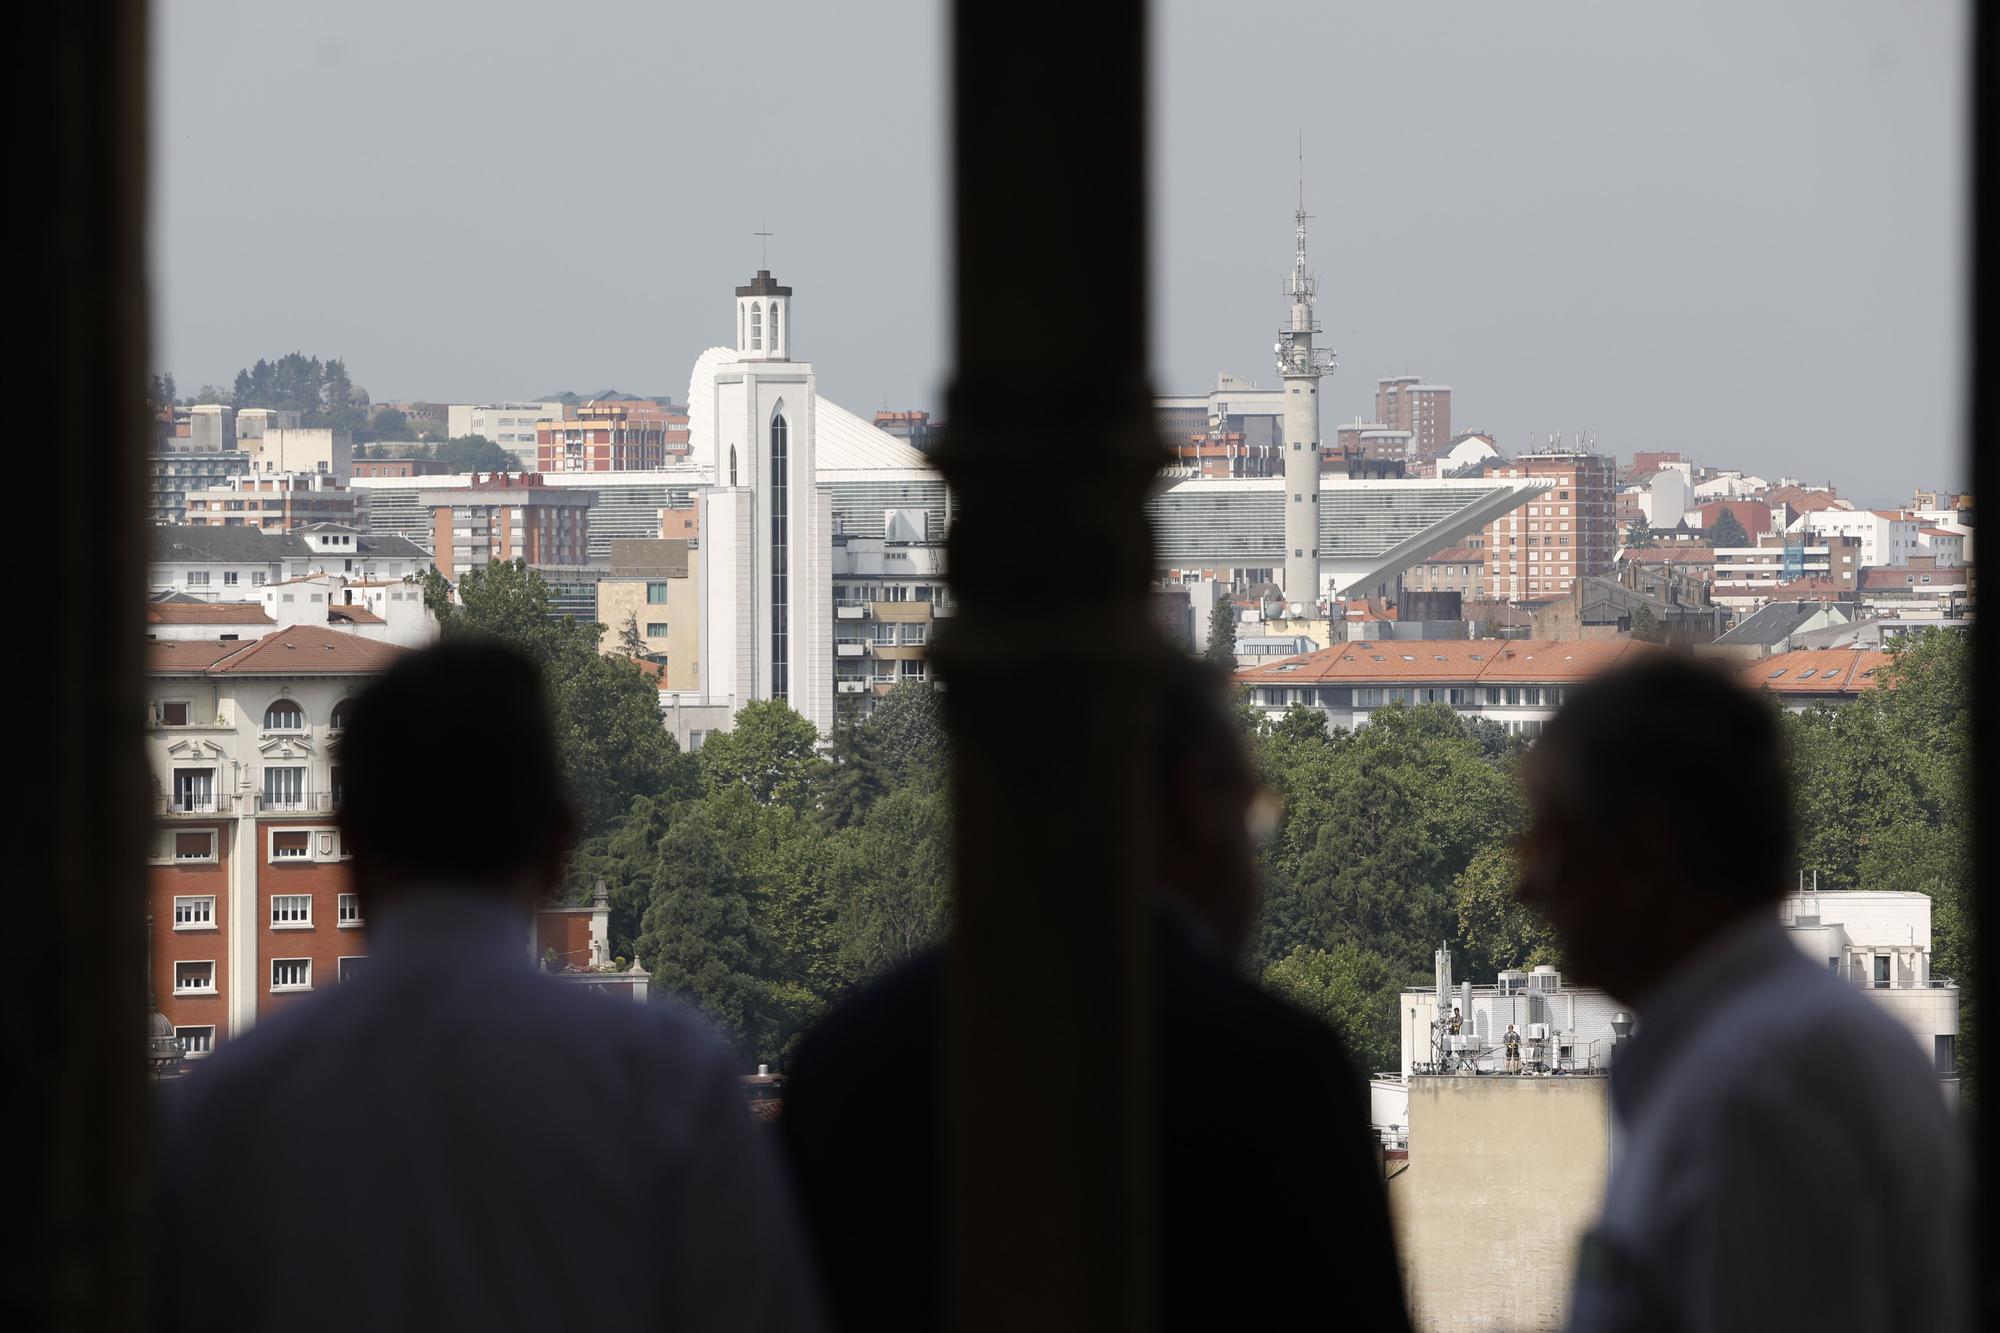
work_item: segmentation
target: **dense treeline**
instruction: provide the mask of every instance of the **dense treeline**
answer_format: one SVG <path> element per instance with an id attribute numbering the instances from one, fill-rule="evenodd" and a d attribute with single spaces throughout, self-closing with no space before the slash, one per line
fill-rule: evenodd
<path id="1" fill-rule="evenodd" d="M 323 427 L 346 432 L 357 445 L 375 440 L 412 438 L 415 433 L 405 413 L 396 408 L 372 406 L 367 390 L 353 382 L 341 358 L 323 359 L 294 351 L 272 360 L 262 359 L 239 371 L 230 389 L 205 384 L 187 397 L 178 397 L 172 374 L 155 374 L 149 383 L 148 402 L 155 410 L 180 405 L 220 404 L 238 409 L 259 408 L 299 412 L 302 426 Z"/>
<path id="2" fill-rule="evenodd" d="M 445 632 L 498 634 L 526 648 L 547 670 L 571 779 L 589 820 L 568 884 L 577 901 L 601 878 L 611 892 L 613 952 L 643 961 L 658 987 L 699 1007 L 752 1059 L 779 1063 L 800 1033 L 845 991 L 942 938 L 949 921 L 947 750 L 936 692 L 920 681 L 898 685 L 865 722 L 840 724 L 828 742 L 784 703 L 755 703 L 690 756 L 658 724 L 654 683 L 634 662 L 598 653 L 600 627 L 547 619 L 547 591 L 520 565 L 497 565 L 466 577 Z M 1238 716 L 1264 782 L 1283 800 L 1283 820 L 1259 856 L 1264 896 L 1248 964 L 1271 987 L 1343 1030 L 1361 1064 L 1380 1070 L 1398 1065 L 1397 990 L 1429 981 L 1433 949 L 1450 943 L 1459 976 L 1487 982 L 1499 969 L 1557 960 L 1547 927 L 1513 901 L 1514 842 L 1526 818 L 1516 774 L 1524 743 L 1490 722 L 1467 722 L 1442 705 L 1385 708 L 1357 732 L 1329 731 L 1322 713 L 1301 708 L 1268 722 L 1244 703 Z M 1889 672 L 1897 688 L 1787 719 L 1798 777 L 1800 854 L 1826 888 L 1916 889 L 1934 897 L 1935 971 L 1968 984 L 1966 645 L 1961 635 L 1937 632 L 1912 639 Z"/>

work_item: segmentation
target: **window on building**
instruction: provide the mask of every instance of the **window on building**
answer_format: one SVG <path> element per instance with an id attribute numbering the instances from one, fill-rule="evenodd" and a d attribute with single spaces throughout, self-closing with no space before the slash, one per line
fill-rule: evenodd
<path id="1" fill-rule="evenodd" d="M 367 961 L 366 956 L 342 956 L 337 961 L 337 982 L 343 984 L 353 979 L 362 972 Z"/>
<path id="2" fill-rule="evenodd" d="M 212 960 L 204 961 L 181 961 L 174 964 L 174 993 L 178 995 L 199 994 L 213 994 L 215 990 L 215 968 Z"/>
<path id="3" fill-rule="evenodd" d="M 337 908 L 338 924 L 342 927 L 351 927 L 363 925 L 362 907 L 359 895 L 354 893 L 340 893 L 338 897 Z"/>
<path id="4" fill-rule="evenodd" d="M 1954 1034 L 1936 1034 L 1934 1038 L 1935 1071 L 1942 1076 L 1957 1076 L 1955 1049 L 1956 1040 Z"/>
<path id="5" fill-rule="evenodd" d="M 274 831 L 271 835 L 270 860 L 275 861 L 307 859 L 310 855 L 309 832 L 305 830 Z"/>
<path id="6" fill-rule="evenodd" d="M 646 601 L 652 605 L 663 605 L 668 603 L 669 597 L 669 584 L 665 581 L 649 581 L 646 586 Z"/>
<path id="7" fill-rule="evenodd" d="M 185 1056 L 190 1059 L 205 1057 L 213 1051 L 215 1030 L 212 1025 L 198 1026 L 177 1026 L 174 1030 L 176 1038 L 180 1041 Z"/>
<path id="8" fill-rule="evenodd" d="M 174 859 L 178 862 L 213 862 L 216 858 L 216 834 L 214 830 L 177 831 L 174 836 Z"/>
<path id="9" fill-rule="evenodd" d="M 187 896 L 176 896 L 173 901 L 173 929 L 178 930 L 202 930 L 214 928 L 215 897 L 211 895 L 191 895 Z"/>
<path id="10" fill-rule="evenodd" d="M 302 731 L 305 727 L 305 717 L 301 706 L 295 700 L 281 699 L 272 703 L 266 710 L 263 727 L 268 731 Z"/>
<path id="11" fill-rule="evenodd" d="M 328 726 L 330 730 L 337 731 L 344 730 L 349 724 L 351 719 L 353 704 L 352 700 L 344 699 L 335 705 L 329 716 Z"/>
<path id="12" fill-rule="evenodd" d="M 271 968 L 271 991 L 294 991 L 311 989 L 312 961 L 308 958 L 272 959 Z"/>
<path id="13" fill-rule="evenodd" d="M 163 701 L 160 705 L 160 717 L 162 726 L 178 727 L 190 725 L 191 703 L 181 700 Z"/>
<path id="14" fill-rule="evenodd" d="M 770 521 L 770 580 L 771 602 L 770 675 L 772 698 L 789 699 L 789 547 L 788 524 L 789 483 L 788 422 L 781 409 L 770 420 Z M 752 305 L 753 347 L 757 334 L 757 307 Z"/>
<path id="15" fill-rule="evenodd" d="M 293 928 L 311 925 L 312 900 L 310 894 L 285 894 L 271 896 L 271 926 Z"/>
<path id="16" fill-rule="evenodd" d="M 214 786 L 214 769 L 174 769 L 172 808 L 180 813 L 206 813 L 215 811 Z"/>
<path id="17" fill-rule="evenodd" d="M 763 345 L 762 320 L 761 304 L 753 302 L 750 313 L 750 349 L 755 350 L 761 350 Z"/>
<path id="18" fill-rule="evenodd" d="M 305 808 L 305 768 L 301 766 L 273 766 L 264 769 L 263 807 L 268 810 L 299 810 Z"/>
<path id="19" fill-rule="evenodd" d="M 1889 988 L 1892 983 L 1892 959 L 1887 955 L 1876 955 L 1873 960 L 1873 986 L 1877 988 Z"/>
<path id="20" fill-rule="evenodd" d="M 645 633 L 648 638 L 664 638 L 669 636 L 669 626 L 667 622 L 647 622 Z"/>

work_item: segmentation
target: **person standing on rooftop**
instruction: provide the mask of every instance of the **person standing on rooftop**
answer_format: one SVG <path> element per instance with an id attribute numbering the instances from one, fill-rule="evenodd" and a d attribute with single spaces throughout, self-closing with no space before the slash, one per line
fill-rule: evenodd
<path id="1" fill-rule="evenodd" d="M 578 819 L 564 794 L 542 684 L 532 664 L 503 646 L 455 641 L 405 656 L 357 701 L 340 746 L 345 785 L 338 825 L 376 946 L 359 976 L 288 1009 L 223 1048 L 170 1093 L 163 1152 L 161 1323 L 172 1330 L 648 1327 L 776 1331 L 820 1328 L 820 1299 L 789 1191 L 774 1153 L 749 1118 L 730 1050 L 695 1017 L 674 1005 L 611 1002 L 541 975 L 530 958 L 534 908 L 558 886 Z"/>
<path id="2" fill-rule="evenodd" d="M 1525 762 L 1531 822 L 1524 840 L 1521 897 L 1554 924 L 1573 974 L 1633 1008 L 1639 1028 L 1612 1061 L 1610 1094 L 1619 1129 L 1603 1211 L 1580 1248 L 1569 1325 L 1578 1333 L 1636 1330 L 1955 1330 L 1969 1325 L 1968 1169 L 1960 1128 L 1946 1108 L 1935 1074 L 1906 1029 L 1788 941 L 1774 911 L 1794 863 L 1788 761 L 1777 711 L 1717 669 L 1661 652 L 1582 686 L 1547 726 Z"/>

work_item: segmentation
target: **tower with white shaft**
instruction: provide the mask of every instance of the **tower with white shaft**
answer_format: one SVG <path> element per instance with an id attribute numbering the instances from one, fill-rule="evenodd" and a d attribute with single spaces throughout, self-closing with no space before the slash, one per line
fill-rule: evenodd
<path id="1" fill-rule="evenodd" d="M 1295 214 L 1296 256 L 1285 290 L 1290 302 L 1290 317 L 1274 348 L 1284 388 L 1285 509 L 1283 593 L 1289 611 L 1312 616 L 1321 596 L 1319 569 L 1320 381 L 1336 364 L 1333 350 L 1314 348 L 1313 339 L 1320 329 L 1315 316 L 1317 280 L 1307 269 L 1306 224 L 1311 215 L 1304 210 L 1302 181 L 1299 206 Z"/>

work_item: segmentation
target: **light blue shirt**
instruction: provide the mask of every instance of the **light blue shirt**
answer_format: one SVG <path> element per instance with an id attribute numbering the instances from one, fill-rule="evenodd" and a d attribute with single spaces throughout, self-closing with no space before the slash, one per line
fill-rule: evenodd
<path id="1" fill-rule="evenodd" d="M 169 1092 L 163 1164 L 163 1299 L 171 1328 L 638 1328 L 794 1330 L 820 1328 L 818 1288 L 774 1148 L 749 1118 L 729 1050 L 697 1019 L 674 1005 L 609 999 L 540 975 L 529 959 L 529 920 L 519 909 L 468 892 L 415 896 L 378 914 L 373 955 L 355 979 L 306 1000 L 224 1047 Z"/>
<path id="2" fill-rule="evenodd" d="M 1970 1222 L 1968 1169 L 1959 1126 L 1944 1104 L 1935 1073 L 1910 1033 L 1854 988 L 1801 954 L 1775 922 L 1760 916 L 1716 938 L 1646 1000 L 1637 1035 L 1621 1047 L 1611 1069 L 1611 1094 L 1619 1129 L 1602 1217 L 1581 1246 L 1570 1326 L 1577 1333 L 1807 1329 L 1817 1333 L 1898 1329 L 1954 1330 L 1965 1326 Z"/>

